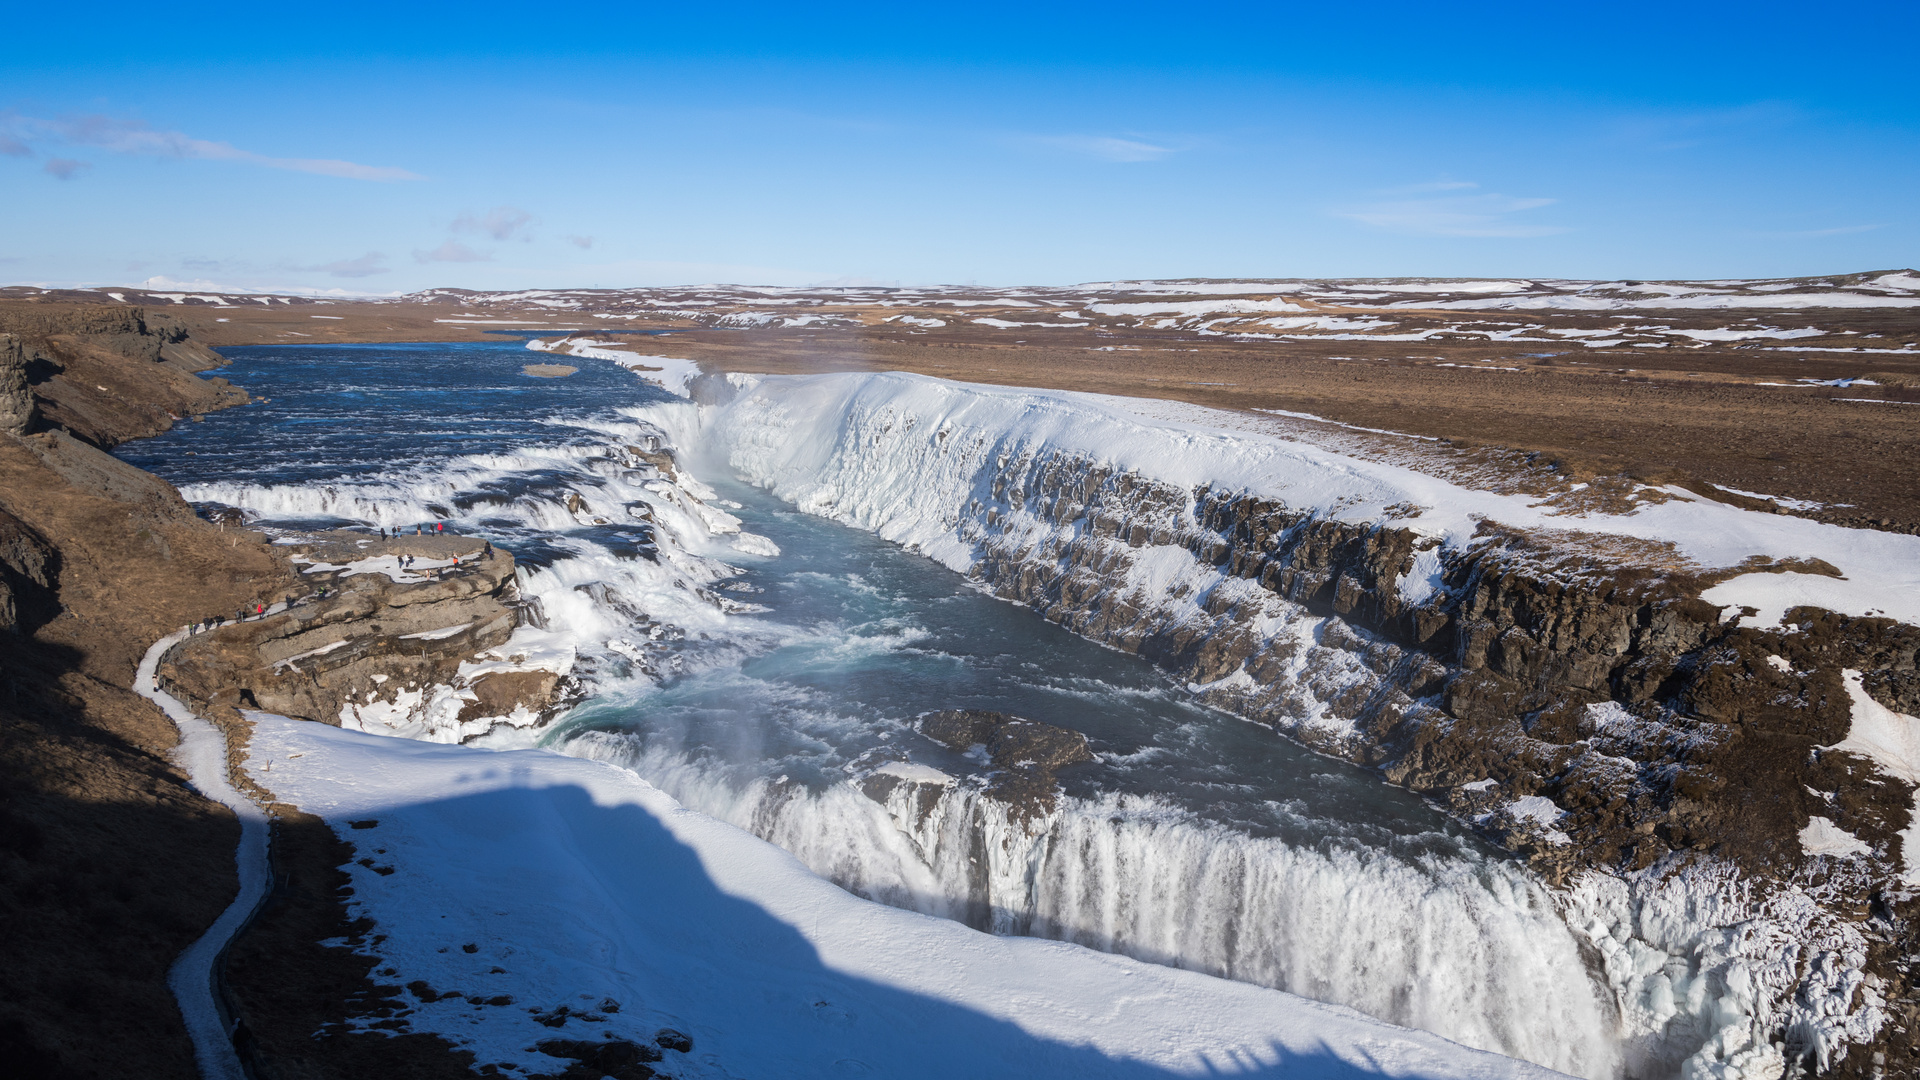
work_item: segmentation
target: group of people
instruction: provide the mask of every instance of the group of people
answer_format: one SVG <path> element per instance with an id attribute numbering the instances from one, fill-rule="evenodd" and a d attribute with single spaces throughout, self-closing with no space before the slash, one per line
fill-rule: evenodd
<path id="1" fill-rule="evenodd" d="M 436 536 L 443 535 L 448 531 L 444 522 L 435 521 L 430 527 L 417 524 L 414 535 L 418 536 L 431 535 Z M 398 528 L 390 530 L 384 527 L 380 527 L 379 532 L 382 539 L 398 539 L 402 534 Z"/>
<path id="2" fill-rule="evenodd" d="M 190 636 L 211 631 L 227 624 L 228 618 L 223 614 L 208 617 L 196 623 L 189 624 L 186 628 Z M 250 606 L 246 605 L 237 608 L 232 621 L 236 623 L 245 621 L 249 618 L 263 618 L 267 611 L 267 604 L 257 601 Z"/>
<path id="3" fill-rule="evenodd" d="M 185 629 L 190 636 L 208 632 L 226 625 L 229 621 L 225 614 L 208 617 L 198 622 L 189 624 Z M 249 607 L 243 606 L 237 609 L 231 621 L 237 623 L 264 617 L 267 612 L 267 604 L 257 601 Z M 444 535 L 447 531 L 443 522 L 434 522 L 430 530 L 425 526 L 416 526 L 415 535 Z M 401 569 L 411 569 L 417 557 L 412 554 L 399 554 L 398 559 Z M 400 538 L 399 529 L 388 530 L 382 526 L 380 533 L 383 540 Z M 491 559 L 495 552 L 489 540 L 483 543 L 482 559 Z M 332 590 L 323 586 L 308 598 L 325 600 Z M 460 565 L 460 556 L 455 554 L 451 556 L 454 566 Z"/>

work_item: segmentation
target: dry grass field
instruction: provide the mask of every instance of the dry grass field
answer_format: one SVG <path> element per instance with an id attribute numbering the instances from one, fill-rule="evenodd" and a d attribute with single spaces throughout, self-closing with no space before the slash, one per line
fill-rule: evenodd
<path id="1" fill-rule="evenodd" d="M 1290 421 L 1322 438 L 1371 440 L 1445 468 L 1448 453 L 1483 462 L 1492 447 L 1574 478 L 1612 474 L 1680 484 L 1717 498 L 1860 527 L 1920 531 L 1920 276 L 1893 272 L 1777 282 L 1138 282 L 1041 289 L 751 289 L 736 287 L 483 293 L 443 290 L 383 300 L 113 292 L 49 293 L 5 289 L 21 299 L 106 299 L 162 307 L 210 345 L 497 339 L 502 334 L 618 338 L 637 351 L 695 359 L 711 370 L 771 373 L 892 369 L 966 381 L 1162 398 L 1271 417 L 1274 410 L 1324 419 Z M 1355 434 L 1355 426 L 1430 437 L 1443 445 Z"/>

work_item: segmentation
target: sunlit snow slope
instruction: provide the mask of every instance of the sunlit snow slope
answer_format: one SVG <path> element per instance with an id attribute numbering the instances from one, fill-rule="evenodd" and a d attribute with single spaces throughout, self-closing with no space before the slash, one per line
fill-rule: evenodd
<path id="1" fill-rule="evenodd" d="M 1318 1077 L 1544 1078 L 1558 1074 L 1283 993 L 1036 939 L 994 937 L 947 921 L 860 900 L 815 876 L 784 850 L 681 806 L 626 770 L 540 751 L 493 752 L 380 737 L 256 713 L 248 767 L 275 795 L 342 827 L 348 820 L 379 822 L 350 836 L 383 849 L 393 873 L 355 875 L 357 907 L 380 924 L 382 958 L 443 992 L 513 996 L 513 1007 L 487 1007 L 454 996 L 419 1005 L 415 1027 L 469 1036 L 479 1059 L 550 1072 L 556 1060 L 527 1048 L 556 1034 L 529 1013 L 566 1005 L 589 1012 L 611 998 L 620 1007 L 598 1026 L 608 1033 L 646 1042 L 660 1026 L 691 1033 L 695 1048 L 660 1065 L 677 1077 L 1148 1077 L 1220 1075 Z"/>

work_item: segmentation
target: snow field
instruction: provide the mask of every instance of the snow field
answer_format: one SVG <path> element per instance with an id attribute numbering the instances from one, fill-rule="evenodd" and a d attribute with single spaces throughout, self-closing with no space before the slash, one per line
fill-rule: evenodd
<path id="1" fill-rule="evenodd" d="M 597 1031 L 644 1042 L 661 1026 L 690 1033 L 695 1049 L 664 1064 L 676 1076 L 1146 1077 L 1232 1075 L 1543 1078 L 1549 1071 L 1272 990 L 1036 939 L 993 937 L 955 923 L 861 900 L 815 876 L 786 852 L 720 821 L 693 813 L 625 769 L 539 751 L 492 752 L 384 738 L 259 714 L 247 766 L 276 796 L 324 818 L 363 848 L 384 847 L 395 872 L 384 876 L 354 865 L 354 909 L 380 924 L 377 954 L 409 978 L 475 998 L 510 995 L 514 1004 L 495 1008 L 455 996 L 417 1005 L 409 1021 L 472 1048 L 480 1060 L 549 1072 L 557 1060 L 527 1049 L 543 1038 L 593 1038 Z M 561 1004 L 605 1018 L 550 1029 L 532 1018 Z M 378 820 L 372 829 L 346 830 L 349 820 Z"/>

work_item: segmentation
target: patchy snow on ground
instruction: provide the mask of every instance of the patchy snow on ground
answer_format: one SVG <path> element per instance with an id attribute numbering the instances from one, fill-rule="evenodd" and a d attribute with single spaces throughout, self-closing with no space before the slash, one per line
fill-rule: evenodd
<path id="1" fill-rule="evenodd" d="M 1825 749 L 1855 754 L 1874 761 L 1886 774 L 1920 786 L 1920 718 L 1894 712 L 1873 699 L 1864 689 L 1862 672 L 1849 670 L 1842 673 L 1851 704 L 1851 723 L 1847 737 L 1841 742 Z M 1920 790 L 1917 788 L 1909 828 L 1901 833 L 1905 877 L 1908 885 L 1920 885 Z"/>
<path id="2" fill-rule="evenodd" d="M 404 1016 L 414 1030 L 440 1032 L 487 1062 L 552 1073 L 566 1064 L 537 1050 L 540 1040 L 621 1038 L 648 1044 L 663 1027 L 691 1036 L 690 1052 L 667 1051 L 660 1068 L 677 1077 L 978 1077 L 1373 1076 L 1545 1080 L 1556 1073 L 1283 993 L 1039 939 L 994 937 L 952 922 L 863 901 L 815 876 L 791 855 L 739 829 L 688 810 L 625 769 L 541 751 L 493 752 L 373 736 L 257 713 L 247 768 L 275 796 L 322 817 L 387 873 L 352 864 L 355 912 L 377 922 L 374 952 L 402 983 L 423 982 L 442 996 Z"/>
<path id="3" fill-rule="evenodd" d="M 696 362 L 685 359 L 637 354 L 628 350 L 621 342 L 588 338 L 568 338 L 551 343 L 537 339 L 528 341 L 527 348 L 534 351 L 560 353 L 572 356 L 608 360 L 620 365 L 682 397 L 689 396 L 689 384 L 702 373 Z"/>
<path id="4" fill-rule="evenodd" d="M 304 556 L 294 556 L 291 561 L 301 565 L 301 571 L 306 574 L 338 572 L 342 578 L 370 574 L 382 574 L 396 583 L 415 583 L 429 580 L 437 570 L 455 565 L 458 559 L 439 560 L 415 555 L 410 563 L 403 563 L 401 557 L 396 555 L 380 555 L 340 564 L 313 561 Z"/>
<path id="5" fill-rule="evenodd" d="M 1809 855 L 1822 855 L 1843 857 L 1872 854 L 1872 847 L 1853 834 L 1843 829 L 1826 817 L 1810 816 L 1808 825 L 1798 834 L 1803 851 Z"/>

